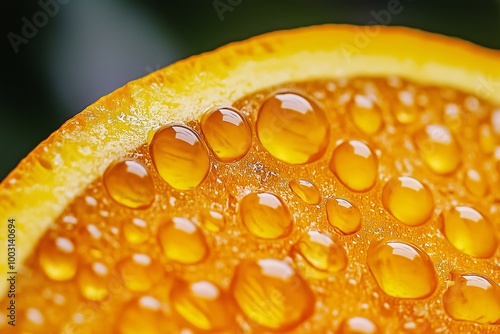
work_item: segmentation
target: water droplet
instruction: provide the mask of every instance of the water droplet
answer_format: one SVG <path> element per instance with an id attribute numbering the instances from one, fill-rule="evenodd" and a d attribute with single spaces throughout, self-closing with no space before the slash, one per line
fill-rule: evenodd
<path id="1" fill-rule="evenodd" d="M 423 250 L 412 244 L 403 241 L 393 240 L 373 242 L 368 249 L 367 262 L 369 268 L 380 288 L 389 296 L 400 298 L 416 299 L 428 297 L 435 291 L 437 284 L 437 279 L 434 267 L 429 257 Z"/>
<path id="2" fill-rule="evenodd" d="M 79 225 L 79 228 L 80 232 L 77 237 L 80 241 L 82 244 L 95 245 L 99 243 L 101 239 L 102 235 L 100 228 L 93 224 L 88 224 L 86 225 Z"/>
<path id="3" fill-rule="evenodd" d="M 145 292 L 150 290 L 153 286 L 153 285 L 159 281 L 163 274 L 163 270 L 160 264 L 156 260 L 152 259 L 149 255 L 145 254 L 136 253 L 122 260 L 118 265 L 118 270 L 125 286 L 128 290 L 138 292 Z"/>
<path id="4" fill-rule="evenodd" d="M 222 213 L 218 212 L 218 211 L 206 209 L 202 211 L 200 216 L 202 225 L 208 230 L 212 232 L 219 232 L 223 230 L 225 226 L 225 219 Z"/>
<path id="5" fill-rule="evenodd" d="M 38 325 L 42 325 L 43 324 L 45 319 L 44 318 L 43 314 L 38 309 L 34 308 L 28 308 L 26 311 L 26 318 L 31 322 L 34 324 Z"/>
<path id="6" fill-rule="evenodd" d="M 144 296 L 126 303 L 117 318 L 116 326 L 119 334 L 135 334 L 139 333 L 144 334 L 178 333 L 178 329 L 173 320 L 164 313 L 161 303 L 156 298 L 149 296 Z"/>
<path id="7" fill-rule="evenodd" d="M 239 307 L 246 316 L 259 325 L 272 330 L 289 330 L 300 324 L 313 313 L 315 301 L 314 295 L 307 284 L 287 262 L 274 259 L 262 259 L 258 261 L 246 260 L 240 263 L 236 269 L 231 286 L 231 292 Z"/>
<path id="8" fill-rule="evenodd" d="M 380 333 L 377 325 L 371 320 L 367 318 L 359 316 L 355 316 L 350 318 L 344 319 L 341 323 L 337 332 L 339 334 L 375 334 Z"/>
<path id="9" fill-rule="evenodd" d="M 494 228 L 490 221 L 479 212 L 473 208 L 468 206 L 456 206 L 443 213 L 442 217 L 444 232 L 446 237 L 454 247 L 464 253 L 474 257 L 485 258 L 491 257 L 495 253 L 498 243 Z"/>
<path id="10" fill-rule="evenodd" d="M 363 192 L 372 188 L 377 180 L 378 174 L 378 161 L 376 155 L 367 144 L 357 140 L 351 140 L 342 143 L 335 148 L 329 165 L 330 169 L 344 185 L 354 192 Z"/>
<path id="11" fill-rule="evenodd" d="M 461 154 L 459 146 L 453 135 L 446 126 L 431 124 L 416 132 L 414 136 L 414 140 L 419 151 L 424 161 L 427 165 L 434 173 L 442 175 L 451 173 L 455 171 L 461 162 Z"/>
<path id="12" fill-rule="evenodd" d="M 497 110 L 492 111 L 491 116 L 491 121 L 492 127 L 496 135 L 500 135 L 500 109 L 495 109 Z"/>
<path id="13" fill-rule="evenodd" d="M 373 134 L 377 132 L 381 127 L 382 123 L 382 119 L 381 112 L 379 107 L 376 103 L 372 97 L 363 95 L 356 94 L 353 99 L 349 106 L 350 113 L 354 123 L 360 130 L 367 134 Z"/>
<path id="14" fill-rule="evenodd" d="M 475 169 L 468 169 L 464 177 L 464 183 L 467 189 L 471 194 L 481 197 L 487 194 L 489 190 L 488 184 L 483 174 L 479 170 Z"/>
<path id="15" fill-rule="evenodd" d="M 208 281 L 188 282 L 178 280 L 175 282 L 170 295 L 173 306 L 177 313 L 186 321 L 198 329 L 206 331 L 222 331 L 226 330 L 234 324 L 234 316 L 229 296 L 216 285 Z"/>
<path id="16" fill-rule="evenodd" d="M 497 146 L 494 151 L 493 155 L 494 161 L 496 165 L 497 172 L 500 173 L 500 146 Z"/>
<path id="17" fill-rule="evenodd" d="M 289 235 L 293 227 L 293 222 L 292 217 L 286 204 L 277 196 L 271 193 L 264 192 L 262 193 L 251 193 L 247 195 L 241 200 L 239 209 L 242 221 L 251 233 L 259 238 L 268 239 L 276 239 Z"/>
<path id="18" fill-rule="evenodd" d="M 409 124 L 414 122 L 417 118 L 420 112 L 418 107 L 415 102 L 415 97 L 413 91 L 403 90 L 398 93 L 397 100 L 394 104 L 394 114 L 398 122 L 405 124 Z"/>
<path id="19" fill-rule="evenodd" d="M 278 93 L 268 99 L 262 106 L 259 112 L 256 126 L 257 134 L 261 143 L 275 158 L 291 164 L 302 164 L 312 162 L 321 158 L 328 144 L 329 128 L 329 123 L 322 109 L 312 101 L 304 97 L 294 93 Z"/>
<path id="20" fill-rule="evenodd" d="M 94 262 L 94 263 L 85 265 L 79 269 L 77 277 L 77 283 L 81 294 L 86 298 L 90 300 L 97 301 L 103 300 L 107 296 L 109 291 L 108 287 L 109 283 L 109 271 L 108 267 L 104 264 L 100 262 Z"/>
<path id="21" fill-rule="evenodd" d="M 143 209 L 149 207 L 155 199 L 155 191 L 153 179 L 145 166 L 140 162 L 133 160 L 123 160 L 112 164 L 107 168 L 103 176 L 103 183 L 107 192 L 112 199 L 119 204 L 132 209 Z"/>
<path id="22" fill-rule="evenodd" d="M 328 221 L 333 228 L 337 231 L 342 234 L 347 235 L 355 233 L 361 229 L 362 225 L 361 214 L 359 208 L 347 200 L 340 198 L 329 198 L 326 203 L 327 217 Z"/>
<path id="23" fill-rule="evenodd" d="M 303 256 L 306 261 L 313 267 L 318 270 L 328 272 L 337 272 L 344 269 L 347 265 L 347 255 L 345 249 L 339 243 L 332 240 L 329 236 L 316 231 L 309 231 L 308 233 L 304 234 L 294 246 L 294 250 L 298 253 Z"/>
<path id="24" fill-rule="evenodd" d="M 304 202 L 311 205 L 319 204 L 321 201 L 321 196 L 320 192 L 316 186 L 311 182 L 307 180 L 301 179 L 296 179 L 289 182 L 289 186 L 294 193 Z"/>
<path id="25" fill-rule="evenodd" d="M 479 145 L 484 154 L 489 154 L 493 153 L 497 144 L 497 140 L 494 133 L 493 132 L 492 127 L 487 124 L 481 124 L 479 127 L 478 131 L 479 137 Z"/>
<path id="26" fill-rule="evenodd" d="M 208 145 L 212 150 L 217 158 L 223 162 L 232 162 L 241 159 L 249 150 L 252 144 L 252 132 L 249 124 L 245 117 L 233 108 L 227 107 L 213 110 L 204 114 L 201 123 L 201 129 Z"/>
<path id="27" fill-rule="evenodd" d="M 75 225 L 78 221 L 76 217 L 72 215 L 65 215 L 64 217 L 63 215 L 62 221 L 65 223 Z"/>
<path id="28" fill-rule="evenodd" d="M 417 226 L 423 224 L 431 217 L 434 206 L 434 200 L 430 190 L 418 180 L 408 176 L 399 176 L 401 177 L 391 179 L 385 186 L 383 190 L 382 199 L 384 207 L 397 219 L 401 222 L 409 226 Z"/>
<path id="29" fill-rule="evenodd" d="M 17 313 L 17 317 L 15 320 L 8 317 L 7 315 L 7 320 L 4 324 L 13 320 L 14 325 L 13 327 L 10 322 L 9 327 L 16 329 L 12 333 L 34 334 L 37 333 L 47 333 L 48 330 L 52 330 L 48 314 L 44 314 L 40 309 L 32 307 L 27 307 L 29 308 L 18 310 Z M 2 329 L 2 333 L 10 333 L 10 331 L 3 331 Z M 0 328 L 3 329 L 2 323 L 0 320 Z M 21 305 L 16 305 L 14 306 L 18 307 Z M 9 314 L 9 311 L 6 312 Z"/>
<path id="30" fill-rule="evenodd" d="M 150 145 L 150 153 L 156 168 L 161 177 L 171 186 L 180 190 L 189 190 L 198 186 L 206 177 L 210 168 L 210 162 L 207 148 L 196 132 L 185 126 L 177 125 L 171 125 L 159 129 L 155 134 Z"/>
<path id="31" fill-rule="evenodd" d="M 444 109 L 443 120 L 447 128 L 449 128 L 455 133 L 459 132 L 462 126 L 463 121 L 462 110 L 460 106 L 455 103 L 447 103 L 444 107 Z"/>
<path id="32" fill-rule="evenodd" d="M 475 274 L 459 274 L 452 271 L 451 276 L 453 283 L 446 291 L 443 296 L 443 305 L 445 310 L 450 317 L 456 320 L 469 321 L 485 324 L 500 324 L 500 286 L 487 277 Z"/>
<path id="33" fill-rule="evenodd" d="M 203 261 L 208 255 L 208 246 L 204 235 L 196 225 L 186 218 L 175 217 L 170 220 L 159 227 L 158 234 L 159 241 L 163 249 L 165 255 L 167 259 L 181 263 L 188 264 L 194 264 Z"/>
<path id="34" fill-rule="evenodd" d="M 54 237 L 46 235 L 41 242 L 40 249 L 38 253 L 39 262 L 45 274 L 51 279 L 57 281 L 65 281 L 73 278 L 77 270 L 78 262 L 73 241 L 64 237 Z"/>
<path id="35" fill-rule="evenodd" d="M 434 334 L 435 332 L 431 327 L 428 320 L 423 318 L 420 318 L 413 321 L 408 321 L 403 324 L 402 328 L 402 332 L 410 334 L 410 333 L 419 334 Z"/>
<path id="36" fill-rule="evenodd" d="M 139 244 L 145 242 L 150 236 L 150 232 L 146 221 L 142 219 L 138 218 L 134 218 L 130 221 L 125 223 L 122 230 L 124 238 L 131 244 Z"/>
<path id="37" fill-rule="evenodd" d="M 85 196 L 85 200 L 86 204 L 92 207 L 96 207 L 98 203 L 97 204 L 97 200 L 94 197 L 90 196 Z"/>

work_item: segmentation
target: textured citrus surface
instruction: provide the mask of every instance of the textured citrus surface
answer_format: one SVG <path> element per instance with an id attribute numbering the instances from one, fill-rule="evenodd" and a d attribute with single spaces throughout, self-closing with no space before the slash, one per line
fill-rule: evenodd
<path id="1" fill-rule="evenodd" d="M 499 77 L 498 54 L 456 41 L 445 47 L 440 38 L 402 29 L 386 30 L 355 58 L 346 57 L 340 43 L 348 43 L 355 36 L 351 27 L 321 27 L 267 36 L 178 64 L 129 85 L 90 107 L 40 146 L 2 184 L 2 217 L 16 217 L 22 238 L 19 286 L 19 318 L 15 332 L 82 332 L 152 333 L 189 331 L 242 332 L 288 331 L 297 332 L 404 332 L 496 332 L 500 318 L 498 255 L 499 113 L 495 79 Z M 416 42 L 434 47 L 435 53 L 427 57 L 412 55 Z M 329 37 L 336 38 L 332 44 L 316 45 Z M 169 83 L 168 75 L 177 76 L 179 82 Z M 198 80 L 199 76 L 213 76 L 213 81 Z M 183 80 L 193 83 L 182 87 Z"/>
<path id="2" fill-rule="evenodd" d="M 497 228 L 499 167 L 494 155 L 483 151 L 477 141 L 479 124 L 498 127 L 494 115 L 500 109 L 478 98 L 447 88 L 423 86 L 394 77 L 346 79 L 287 84 L 279 88 L 299 92 L 319 105 L 316 111 L 325 116 L 330 133 L 325 139 L 325 149 L 315 163 L 299 165 L 281 161 L 261 145 L 255 123 L 266 101 L 278 89 L 270 88 L 234 102 L 231 110 L 253 128 L 253 135 L 241 127 L 237 141 L 227 141 L 227 146 L 239 147 L 238 143 L 253 143 L 248 153 L 233 163 L 224 163 L 204 145 L 199 122 L 162 127 L 153 134 L 150 143 L 126 154 L 126 159 L 114 163 L 62 212 L 27 260 L 20 281 L 19 302 L 22 306 L 19 329 L 37 332 L 72 330 L 88 333 L 102 331 L 125 333 L 140 326 L 143 317 L 127 317 L 129 311 L 161 319 L 142 330 L 148 333 L 179 332 L 186 328 L 194 332 L 258 332 L 266 331 L 321 332 L 358 325 L 365 331 L 431 333 L 435 331 L 495 332 L 500 322 L 500 296 Z M 441 176 L 427 163 L 425 154 L 437 147 L 447 155 L 434 136 L 425 143 L 428 151 L 423 151 L 414 135 L 430 124 L 438 124 L 455 135 L 459 163 L 452 175 Z M 383 125 L 377 132 L 368 134 L 353 121 L 351 100 L 357 93 L 368 97 L 380 105 L 379 116 Z M 167 157 L 177 151 L 169 160 L 174 171 L 192 169 L 193 190 L 183 191 L 184 183 L 169 184 L 170 179 L 159 172 L 158 139 L 166 133 L 172 144 L 160 146 Z M 393 100 L 402 90 L 414 95 L 418 116 L 411 124 L 401 125 L 394 116 L 399 104 Z M 483 196 L 476 196 L 466 178 L 472 168 L 483 177 L 476 182 L 491 185 Z M 155 198 L 139 211 L 129 198 L 150 198 L 143 188 L 149 184 L 145 179 L 153 181 Z M 293 105 L 272 110 L 272 116 L 285 122 L 296 114 L 287 112 Z M 459 109 L 458 119 L 446 120 L 445 111 L 453 106 Z M 282 142 L 290 151 L 303 146 L 303 141 Z M 178 151 L 176 141 L 196 147 L 195 151 Z M 299 128 L 292 134 L 307 142 L 311 138 Z M 345 180 L 363 180 L 370 187 L 355 187 Z M 184 136 L 170 136 L 171 127 L 179 128 Z M 196 172 L 211 169 L 200 182 Z M 500 133 L 492 131 L 492 141 L 500 143 Z M 229 117 L 225 126 L 242 124 Z M 338 158 L 339 150 L 345 150 L 342 160 Z"/>

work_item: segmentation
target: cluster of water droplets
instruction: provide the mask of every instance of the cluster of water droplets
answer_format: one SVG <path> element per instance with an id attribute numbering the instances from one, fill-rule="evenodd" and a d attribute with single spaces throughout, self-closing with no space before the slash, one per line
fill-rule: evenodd
<path id="1" fill-rule="evenodd" d="M 485 112 L 485 103 L 460 93 L 420 87 L 393 77 L 385 81 L 368 79 L 292 85 L 290 90 L 255 94 L 227 107 L 214 108 L 203 114 L 199 123 L 166 125 L 156 130 L 144 147 L 107 167 L 102 177 L 61 216 L 58 226 L 46 233 L 28 266 L 42 271 L 46 282 L 59 282 L 60 288 L 45 293 L 53 304 L 71 282 L 79 290 L 59 299 L 61 306 L 82 300 L 92 305 L 108 302 L 108 306 L 91 307 L 97 320 L 99 310 L 120 309 L 113 323 L 119 333 L 171 333 L 186 328 L 193 332 L 222 331 L 240 327 L 241 332 L 264 329 L 276 331 L 293 329 L 320 313 L 337 303 L 330 301 L 350 292 L 324 289 L 339 279 L 366 290 L 361 297 L 371 297 L 356 310 L 354 301 L 332 322 L 340 333 L 378 333 L 382 331 L 365 305 L 378 305 L 390 315 L 398 301 L 419 303 L 431 298 L 451 321 L 469 321 L 480 324 L 500 324 L 500 288 L 488 271 L 498 247 L 497 233 L 489 206 L 474 206 L 486 195 L 492 203 L 500 194 L 491 186 L 500 182 L 500 109 Z M 56 326 L 36 304 L 23 311 L 23 330 L 36 332 L 45 323 Z M 408 319 L 399 330 L 414 333 L 432 331 L 421 319 Z M 69 318 L 74 326 L 90 321 L 91 315 L 75 308 Z M 441 246 L 461 258 L 454 264 L 437 254 Z"/>

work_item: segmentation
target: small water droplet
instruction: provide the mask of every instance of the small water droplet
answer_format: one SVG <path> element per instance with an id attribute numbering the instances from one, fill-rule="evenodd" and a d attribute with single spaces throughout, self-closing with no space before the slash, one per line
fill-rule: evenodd
<path id="1" fill-rule="evenodd" d="M 201 123 L 201 129 L 208 145 L 212 150 L 217 158 L 223 162 L 232 162 L 241 159 L 249 150 L 252 144 L 252 132 L 249 124 L 245 117 L 234 108 L 226 107 L 213 110 L 204 114 Z"/>
<path id="2" fill-rule="evenodd" d="M 488 184 L 482 172 L 476 169 L 468 169 L 465 174 L 464 179 L 464 183 L 467 189 L 471 194 L 481 197 L 487 194 L 489 190 Z"/>
<path id="3" fill-rule="evenodd" d="M 419 151 L 424 161 L 431 170 L 437 174 L 443 175 L 451 173 L 455 171 L 461 162 L 461 153 L 458 143 L 452 133 L 444 126 L 435 124 L 431 124 L 417 132 L 414 136 L 414 140 Z"/>
<path id="4" fill-rule="evenodd" d="M 393 106 L 393 111 L 397 121 L 403 124 L 409 124 L 414 122 L 417 118 L 420 112 L 418 107 L 415 102 L 415 97 L 413 92 L 408 90 L 403 90 L 398 93 L 396 102 Z"/>
<path id="5" fill-rule="evenodd" d="M 417 226 L 423 224 L 431 217 L 434 207 L 434 200 L 429 188 L 416 179 L 408 176 L 402 176 L 392 179 L 384 186 L 382 197 L 383 206 L 397 219 L 408 226 Z"/>
<path id="6" fill-rule="evenodd" d="M 125 286 L 129 291 L 144 292 L 149 291 L 153 286 L 153 285 L 159 281 L 163 274 L 163 269 L 159 263 L 146 254 L 135 253 L 119 262 L 118 266 L 118 270 Z"/>
<path id="7" fill-rule="evenodd" d="M 117 330 L 119 334 L 135 334 L 139 333 L 144 334 L 178 333 L 178 329 L 173 320 L 167 315 L 165 313 L 160 302 L 155 298 L 151 296 L 143 296 L 141 297 L 130 301 L 124 305 L 117 318 L 116 324 Z"/>
<path id="8" fill-rule="evenodd" d="M 225 219 L 223 215 L 223 214 L 218 211 L 214 210 L 206 209 L 201 212 L 200 217 L 201 222 L 204 227 L 208 230 L 212 232 L 219 232 L 223 230 L 225 226 Z"/>
<path id="9" fill-rule="evenodd" d="M 327 200 L 326 206 L 327 214 L 328 221 L 333 228 L 337 231 L 343 234 L 347 235 L 355 233 L 361 229 L 362 225 L 361 214 L 359 208 L 347 200 L 340 198 L 331 198 Z"/>
<path id="10" fill-rule="evenodd" d="M 85 265 L 79 269 L 77 277 L 77 283 L 81 294 L 86 298 L 90 300 L 97 301 L 103 300 L 104 298 L 108 296 L 109 288 L 108 290 L 109 278 L 109 271 L 108 267 L 104 264 L 100 262 L 95 262 L 90 264 Z"/>
<path id="11" fill-rule="evenodd" d="M 207 243 L 205 237 L 198 227 L 187 218 L 174 217 L 159 227 L 158 232 L 158 238 L 167 259 L 181 263 L 188 264 L 194 264 L 202 261 L 207 257 L 209 252 Z"/>
<path id="12" fill-rule="evenodd" d="M 353 191 L 358 192 L 363 192 L 371 189 L 374 185 L 378 177 L 378 161 L 376 155 L 368 145 L 358 140 L 350 140 L 342 143 L 335 148 L 329 166 L 331 171 L 336 175 L 340 182 Z"/>
<path id="13" fill-rule="evenodd" d="M 155 195 L 155 190 L 153 180 L 146 167 L 141 163 L 137 161 L 129 159 L 113 163 L 108 167 L 103 176 L 103 184 L 110 197 L 117 203 L 129 208 L 136 209 L 143 209 L 149 207 L 153 202 Z"/>
<path id="14" fill-rule="evenodd" d="M 78 262 L 75 250 L 75 245 L 71 239 L 63 237 L 55 237 L 46 235 L 41 242 L 38 254 L 39 262 L 45 274 L 51 279 L 57 281 L 65 281 L 73 278 L 77 270 Z"/>
<path id="15" fill-rule="evenodd" d="M 316 186 L 311 182 L 307 180 L 301 179 L 296 179 L 289 182 L 289 186 L 294 193 L 304 202 L 311 205 L 319 204 L 321 201 L 321 196 L 320 192 Z"/>
<path id="16" fill-rule="evenodd" d="M 341 323 L 337 332 L 337 334 L 376 334 L 380 333 L 377 325 L 371 320 L 367 318 L 359 316 L 355 316 L 350 318 L 344 319 Z"/>
<path id="17" fill-rule="evenodd" d="M 331 272 L 337 272 L 346 268 L 347 264 L 347 255 L 345 249 L 339 243 L 334 241 L 330 236 L 316 231 L 309 231 L 308 233 L 304 234 L 294 246 L 294 250 L 298 253 L 303 256 L 306 261 L 314 268 L 320 271 Z"/>
<path id="18" fill-rule="evenodd" d="M 374 134 L 381 128 L 382 124 L 382 118 L 380 108 L 371 96 L 356 94 L 353 99 L 349 105 L 350 113 L 354 123 L 360 130 L 369 135 Z"/>
<path id="19" fill-rule="evenodd" d="M 239 211 L 243 222 L 250 232 L 257 237 L 265 239 L 276 239 L 289 235 L 292 229 L 293 225 L 292 217 L 286 204 L 279 197 L 274 194 L 266 192 L 260 193 L 251 193 L 247 195 L 241 200 Z"/>

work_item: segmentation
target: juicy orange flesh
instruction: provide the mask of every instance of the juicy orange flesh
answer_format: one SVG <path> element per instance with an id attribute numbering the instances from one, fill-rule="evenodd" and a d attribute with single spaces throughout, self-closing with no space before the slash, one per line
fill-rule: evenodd
<path id="1" fill-rule="evenodd" d="M 9 328 L 4 317 L 0 319 L 0 330 L 7 328 L 13 333 L 101 333 L 174 333 L 182 330 L 254 333 L 283 330 L 302 333 L 344 330 L 363 332 L 497 332 L 500 319 L 500 258 L 497 250 L 500 206 L 499 167 L 500 137 L 498 119 L 491 116 L 500 108 L 473 96 L 447 88 L 424 86 L 393 77 L 323 80 L 272 87 L 234 102 L 231 107 L 241 116 L 235 126 L 247 123 L 252 127 L 251 149 L 241 158 L 248 140 L 226 123 L 228 138 L 212 127 L 209 131 L 215 139 L 207 146 L 198 120 L 159 129 L 145 144 L 122 158 L 142 164 L 148 172 L 117 169 L 125 183 L 99 178 L 71 203 L 41 239 L 18 276 L 18 326 Z M 481 219 L 453 213 L 466 205 L 481 214 Z M 155 197 L 150 207 L 146 183 L 150 177 L 155 185 Z M 221 162 L 209 149 L 219 147 L 219 156 L 239 160 L 232 163 Z M 328 126 L 313 134 L 307 119 Z M 331 159 L 340 146 L 343 159 Z M 321 203 L 315 204 L 315 188 L 321 195 Z M 266 114 L 256 126 L 262 105 Z M 243 221 L 251 215 L 251 229 Z M 230 143 L 231 148 L 224 152 L 224 142 Z M 389 196 L 395 188 L 401 195 Z M 242 199 L 248 199 L 242 214 Z M 132 209 L 138 200 L 142 209 Z M 7 296 L 0 305 L 5 311 Z M 392 189 L 383 188 L 393 180 Z"/>

